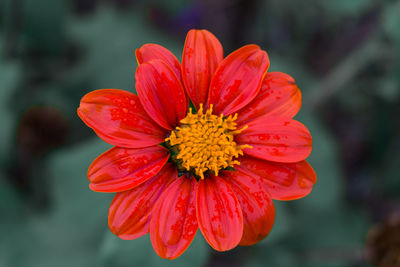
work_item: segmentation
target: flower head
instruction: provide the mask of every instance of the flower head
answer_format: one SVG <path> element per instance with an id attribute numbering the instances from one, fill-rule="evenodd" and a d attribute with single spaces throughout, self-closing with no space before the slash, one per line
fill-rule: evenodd
<path id="1" fill-rule="evenodd" d="M 123 90 L 105 89 L 90 92 L 82 98 L 78 112 L 79 117 L 104 140 L 115 146 L 98 157 L 89 167 L 88 176 L 91 190 L 102 192 L 117 192 L 109 208 L 109 226 L 112 232 L 123 239 L 133 239 L 149 233 L 153 247 L 161 257 L 173 259 L 181 255 L 190 244 L 199 228 L 208 243 L 217 251 L 225 251 L 240 245 L 252 245 L 266 237 L 272 228 L 275 216 L 275 211 L 272 200 L 291 200 L 303 197 L 310 193 L 317 176 L 305 160 L 311 152 L 312 137 L 304 125 L 292 119 L 300 109 L 301 101 L 300 91 L 291 77 L 283 73 L 267 72 L 269 61 L 267 53 L 255 45 L 244 46 L 224 58 L 222 47 L 216 37 L 206 30 L 190 30 L 187 36 L 183 52 L 182 63 L 166 48 L 153 44 L 147 44 L 135 51 L 139 66 L 135 74 L 137 95 Z"/>

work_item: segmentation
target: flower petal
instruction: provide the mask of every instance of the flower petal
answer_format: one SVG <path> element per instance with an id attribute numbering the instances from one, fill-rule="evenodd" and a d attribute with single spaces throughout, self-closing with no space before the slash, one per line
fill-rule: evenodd
<path id="1" fill-rule="evenodd" d="M 210 89 L 208 97 L 208 108 L 212 103 L 213 107 L 213 113 L 218 115 L 222 114 L 226 116 L 237 111 L 246 105 L 255 98 L 261 86 L 265 74 L 269 66 L 269 59 L 267 53 L 259 48 L 257 45 L 246 45 L 227 56 L 220 64 L 215 73 L 210 85 Z"/>
<path id="2" fill-rule="evenodd" d="M 239 125 L 243 124 L 263 115 L 273 115 L 292 118 L 296 115 L 300 108 L 301 104 L 301 93 L 294 80 L 292 77 L 286 74 L 278 72 L 271 72 L 266 74 L 259 92 L 255 99 L 238 112 L 238 118 L 236 121 Z"/>
<path id="3" fill-rule="evenodd" d="M 231 187 L 233 191 L 234 191 L 242 209 L 244 226 L 242 239 L 239 244 L 246 246 L 255 244 L 267 236 L 273 227 L 275 216 L 275 211 L 273 203 L 268 192 L 260 181 L 262 179 L 249 176 L 243 172 L 237 171 L 225 171 L 221 173 L 220 177 L 224 179 Z"/>
<path id="4" fill-rule="evenodd" d="M 135 53 L 139 65 L 155 59 L 159 59 L 162 60 L 169 65 L 170 68 L 175 72 L 176 76 L 180 79 L 181 75 L 181 66 L 179 60 L 175 57 L 173 53 L 167 49 L 159 45 L 155 44 L 144 44 L 140 49 L 136 49 Z"/>
<path id="5" fill-rule="evenodd" d="M 253 147 L 242 149 L 246 154 L 267 160 L 279 162 L 295 162 L 303 160 L 311 153 L 312 147 L 312 138 L 307 128 L 299 122 L 289 118 L 269 116 L 263 116 L 252 121 L 248 124 L 248 128 L 236 136 L 236 142 L 240 145 L 248 144 Z"/>
<path id="6" fill-rule="evenodd" d="M 150 224 L 150 236 L 153 247 L 159 256 L 163 258 L 174 259 L 178 257 L 185 251 L 192 241 L 198 229 L 198 225 L 196 215 L 195 197 L 197 186 L 197 181 L 188 174 L 177 179 L 168 186 L 157 202 L 152 212 L 152 218 Z"/>
<path id="7" fill-rule="evenodd" d="M 178 122 L 186 116 L 187 106 L 186 96 L 180 81 L 172 70 L 163 60 L 155 59 L 139 65 L 136 74 L 136 86 L 138 95 L 143 106 L 147 112 L 158 124 L 166 129 L 170 130 L 174 129 Z"/>
<path id="8" fill-rule="evenodd" d="M 91 128 L 95 131 L 97 135 L 105 141 L 116 146 L 131 148 L 137 148 L 155 145 L 163 142 L 167 133 L 164 129 L 160 127 L 147 115 L 140 102 L 138 96 L 127 91 L 114 89 L 103 89 L 93 91 L 87 94 L 82 98 L 78 112 L 79 117 Z"/>
<path id="9" fill-rule="evenodd" d="M 261 179 L 261 180 L 271 195 L 271 199 L 282 200 L 292 200 L 301 198 L 309 194 L 317 180 L 316 175 L 313 169 L 306 161 L 302 161 L 294 163 L 279 163 L 267 161 L 247 156 L 245 156 L 240 159 L 241 164 L 234 167 L 237 171 L 246 173 L 250 176 Z"/>
<path id="10" fill-rule="evenodd" d="M 151 147 L 138 149 L 127 149 L 115 147 L 107 151 L 94 160 L 90 166 L 88 172 L 88 178 L 91 183 L 89 186 L 92 190 L 102 192 L 118 192 L 128 190 L 133 188 L 144 182 L 157 174 L 168 160 L 169 154 L 167 149 L 160 146 L 155 146 Z"/>
<path id="11" fill-rule="evenodd" d="M 193 29 L 188 32 L 185 43 L 182 60 L 182 79 L 184 83 L 186 91 L 197 110 L 201 103 L 205 104 L 207 100 L 208 92 L 211 79 L 220 62 L 223 60 L 223 50 L 222 46 L 218 40 L 213 34 L 206 30 L 195 30 Z"/>
<path id="12" fill-rule="evenodd" d="M 196 199 L 197 211 L 197 216 L 200 230 L 207 241 L 215 250 L 220 251 L 230 250 L 239 244 L 243 233 L 243 217 L 239 202 L 234 192 L 228 184 L 224 180 L 217 176 L 211 176 L 201 180 L 200 179 Z"/>
<path id="13" fill-rule="evenodd" d="M 149 228 L 151 216 L 151 212 L 153 207 L 161 194 L 167 186 L 172 180 L 177 178 L 177 173 L 176 169 L 173 165 L 168 163 L 163 168 L 159 173 L 140 185 L 130 190 L 122 192 L 116 194 L 111 204 L 109 211 L 108 223 L 111 231 L 120 238 L 123 239 L 129 240 L 137 238 L 149 232 Z"/>

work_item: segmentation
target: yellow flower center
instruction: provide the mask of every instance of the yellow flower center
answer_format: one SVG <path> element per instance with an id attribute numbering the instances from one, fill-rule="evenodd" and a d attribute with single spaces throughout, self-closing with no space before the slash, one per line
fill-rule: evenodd
<path id="1" fill-rule="evenodd" d="M 181 170 L 191 171 L 202 179 L 204 179 L 204 173 L 211 170 L 216 176 L 220 170 L 241 163 L 233 158 L 243 155 L 242 148 L 252 148 L 248 145 L 237 145 L 233 137 L 248 127 L 246 126 L 238 130 L 235 121 L 238 114 L 228 116 L 224 118 L 222 114 L 219 116 L 212 114 L 212 105 L 204 114 L 202 104 L 197 112 L 193 114 L 191 109 L 185 118 L 181 120 L 181 126 L 176 128 L 166 140 L 172 148 L 171 149 L 177 153 L 173 158 Z"/>

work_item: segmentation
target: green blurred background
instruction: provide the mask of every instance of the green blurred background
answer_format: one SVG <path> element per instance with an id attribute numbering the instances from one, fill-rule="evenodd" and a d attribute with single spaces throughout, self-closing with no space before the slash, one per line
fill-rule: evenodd
<path id="1" fill-rule="evenodd" d="M 348 0 L 312 0 L 304 1 L 282 0 L 191 0 L 0 0 L 0 267 L 107 266 L 279 266 L 400 266 L 400 146 L 400 1 Z M 92 160 L 110 147 L 94 135 L 79 119 L 76 113 L 80 98 L 89 91 L 101 88 L 118 88 L 134 91 L 135 49 L 146 43 L 158 43 L 170 49 L 180 58 L 186 33 L 190 28 L 206 28 L 215 34 L 224 46 L 225 55 L 245 44 L 256 43 L 269 53 L 272 70 L 288 73 L 294 77 L 303 94 L 303 107 L 297 118 L 309 128 L 313 136 L 313 151 L 309 159 L 319 179 L 311 195 L 301 200 L 290 202 L 275 202 L 277 214 L 275 225 L 269 237 L 253 247 L 240 247 L 223 254 L 211 250 L 199 232 L 190 248 L 179 259 L 172 261 L 160 259 L 152 249 L 147 235 L 131 242 L 120 240 L 111 234 L 107 225 L 108 208 L 113 195 L 89 191 L 86 171 Z"/>

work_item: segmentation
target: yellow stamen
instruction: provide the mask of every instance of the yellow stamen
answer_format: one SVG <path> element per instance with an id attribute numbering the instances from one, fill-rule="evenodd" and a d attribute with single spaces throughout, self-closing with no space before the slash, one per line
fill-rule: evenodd
<path id="1" fill-rule="evenodd" d="M 247 126 L 237 130 L 237 125 L 234 121 L 237 119 L 237 114 L 224 118 L 222 114 L 219 116 L 212 114 L 213 105 L 204 113 L 202 103 L 200 107 L 197 113 L 193 114 L 191 109 L 185 118 L 180 121 L 182 125 L 174 130 L 169 137 L 165 139 L 171 147 L 175 148 L 178 152 L 176 159 L 179 160 L 179 165 L 188 171 L 192 171 L 203 180 L 204 178 L 204 172 L 210 171 L 217 175 L 220 170 L 231 166 L 240 164 L 238 160 L 233 160 L 240 155 L 244 155 L 242 149 L 252 147 L 248 145 L 237 145 L 234 139 L 234 135 L 238 134 L 247 128 Z"/>

